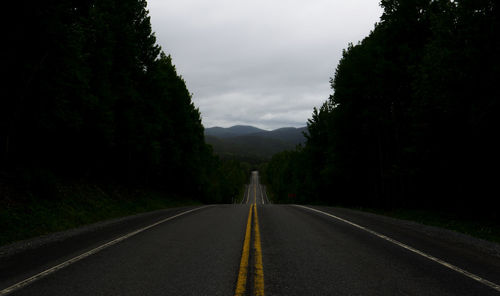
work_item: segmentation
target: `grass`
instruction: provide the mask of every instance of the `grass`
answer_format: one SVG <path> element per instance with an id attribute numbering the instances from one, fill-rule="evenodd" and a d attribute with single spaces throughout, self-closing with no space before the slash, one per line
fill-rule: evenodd
<path id="1" fill-rule="evenodd" d="M 399 219 L 417 222 L 425 225 L 434 226 L 455 231 L 478 238 L 498 243 L 500 243 L 500 229 L 499 225 L 490 220 L 484 219 L 476 220 L 465 218 L 460 218 L 459 216 L 448 213 L 420 210 L 401 209 L 385 210 L 366 208 L 357 208 L 355 209 L 364 211 L 387 216 Z"/>
<path id="2" fill-rule="evenodd" d="M 91 185 L 74 185 L 58 188 L 58 199 L 44 199 L 36 198 L 30 195 L 25 196 L 20 200 L 0 199 L 0 246 L 13 242 L 55 232 L 66 230 L 101 221 L 170 207 L 199 204 L 197 202 L 170 197 L 158 192 L 139 190 L 134 191 L 114 188 L 107 190 Z"/>

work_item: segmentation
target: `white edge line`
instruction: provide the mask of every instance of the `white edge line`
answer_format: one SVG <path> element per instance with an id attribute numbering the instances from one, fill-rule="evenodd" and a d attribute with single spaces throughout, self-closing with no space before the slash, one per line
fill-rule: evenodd
<path id="1" fill-rule="evenodd" d="M 261 201 L 262 199 L 262 204 L 265 204 L 264 199 L 264 194 L 262 194 L 262 184 L 261 186 L 259 182 L 260 196 Z"/>
<path id="2" fill-rule="evenodd" d="M 320 213 L 325 215 L 336 219 L 360 229 L 368 232 L 376 236 L 399 246 L 412 252 L 422 256 L 446 267 L 470 278 L 498 291 L 500 291 L 500 285 L 487 280 L 447 262 L 433 256 L 425 253 L 412 247 L 386 236 L 372 230 L 349 221 L 331 214 L 312 208 L 300 205 L 293 205 L 299 207 Z"/>
<path id="3" fill-rule="evenodd" d="M 250 183 L 247 188 L 248 188 L 247 191 L 247 195 L 245 204 L 248 204 L 250 192 Z"/>
<path id="4" fill-rule="evenodd" d="M 15 284 L 8 287 L 0 291 L 0 295 L 6 295 L 26 286 L 48 275 L 66 267 L 78 261 L 97 253 L 102 250 L 106 248 L 116 244 L 124 240 L 160 224 L 178 217 L 189 213 L 195 211 L 212 206 L 210 205 L 200 207 L 182 212 L 170 217 L 159 221 L 155 223 L 150 225 L 127 234 L 104 244 L 91 250 L 81 254 L 66 261 L 50 268 L 35 275 Z"/>
<path id="5" fill-rule="evenodd" d="M 250 184 L 248 185 L 247 196 L 245 204 L 248 204 L 249 200 L 250 192 Z"/>
<path id="6" fill-rule="evenodd" d="M 246 194 L 245 195 L 246 191 L 245 189 L 244 191 L 244 195 L 240 203 L 241 204 L 243 204 L 244 200 L 245 200 Z"/>
<path id="7" fill-rule="evenodd" d="M 266 199 L 268 204 L 272 204 L 271 203 L 267 195 L 267 192 L 268 191 L 264 190 L 265 198 Z M 265 189 L 265 186 L 264 187 Z"/>
<path id="8" fill-rule="evenodd" d="M 248 190 L 245 190 L 244 196 L 241 202 L 241 204 L 245 204 L 246 202 L 245 201 L 247 198 L 248 194 Z M 247 186 L 246 188 L 248 188 Z"/>

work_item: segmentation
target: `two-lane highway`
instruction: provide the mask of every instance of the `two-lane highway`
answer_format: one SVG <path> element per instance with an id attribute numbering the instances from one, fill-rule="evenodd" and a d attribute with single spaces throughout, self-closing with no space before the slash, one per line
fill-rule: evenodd
<path id="1" fill-rule="evenodd" d="M 257 171 L 253 171 L 251 174 L 250 182 L 246 189 L 244 196 L 241 202 L 243 204 L 254 204 L 261 205 L 269 203 L 269 200 L 265 191 L 265 188 L 260 182 L 259 176 Z"/>
<path id="2" fill-rule="evenodd" d="M 419 231 L 420 226 L 370 214 L 329 207 L 308 207 L 270 204 L 257 172 L 253 172 L 241 204 L 221 205 L 188 208 L 177 211 L 168 211 L 153 224 L 131 227 L 129 232 L 111 235 L 107 242 L 96 244 L 81 242 L 81 250 L 60 251 L 63 259 L 44 262 L 42 266 L 20 264 L 15 271 L 0 275 L 0 295 L 266 295 L 500 295 L 500 255 L 491 249 L 476 247 L 452 236 L 434 234 L 429 230 Z"/>

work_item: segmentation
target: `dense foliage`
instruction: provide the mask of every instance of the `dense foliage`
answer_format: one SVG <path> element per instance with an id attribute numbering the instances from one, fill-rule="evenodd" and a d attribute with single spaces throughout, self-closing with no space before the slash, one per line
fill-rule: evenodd
<path id="1" fill-rule="evenodd" d="M 4 69 L 7 73 L 0 105 L 0 174 L 4 182 L 17 182 L 24 186 L 43 187 L 48 190 L 34 190 L 47 197 L 54 195 L 51 184 L 62 179 L 86 180 L 90 182 L 125 184 L 129 186 L 144 186 L 204 201 L 230 201 L 245 182 L 244 172 L 228 176 L 227 171 L 243 170 L 239 164 L 233 162 L 221 163 L 205 143 L 199 111 L 194 106 L 184 80 L 178 75 L 170 57 L 161 51 L 152 32 L 145 0 L 102 0 L 98 1 L 52 0 L 48 1 L 16 1 L 11 12 L 16 14 L 15 25 L 9 26 L 4 37 Z M 237 184 L 229 189 L 216 188 L 213 180 L 221 176 Z"/>
<path id="2" fill-rule="evenodd" d="M 497 184 L 500 146 L 497 138 L 500 124 L 498 80 L 500 61 L 499 3 L 491 0 L 382 0 L 383 16 L 368 37 L 356 45 L 350 44 L 344 52 L 331 83 L 334 93 L 319 109 L 314 111 L 308 123 L 307 144 L 301 149 L 276 155 L 267 166 L 266 177 L 276 199 L 285 202 L 318 202 L 350 206 L 433 209 L 461 214 L 499 219 L 498 211 L 494 205 L 500 195 Z"/>
<path id="3" fill-rule="evenodd" d="M 302 132 L 306 130 L 306 127 L 301 128 L 282 128 L 271 131 L 260 130 L 259 132 L 245 134 L 231 133 L 224 134 L 225 128 L 211 128 L 205 131 L 205 139 L 208 144 L 212 145 L 215 153 L 224 159 L 229 158 L 234 158 L 256 165 L 267 161 L 275 154 L 282 151 L 295 148 L 296 146 L 305 142 L 305 138 Z M 211 134 L 214 129 L 221 132 L 221 136 L 215 133 Z"/>

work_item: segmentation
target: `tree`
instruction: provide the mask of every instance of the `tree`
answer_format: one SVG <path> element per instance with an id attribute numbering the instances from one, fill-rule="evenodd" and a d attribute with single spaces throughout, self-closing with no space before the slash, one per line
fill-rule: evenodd
<path id="1" fill-rule="evenodd" d="M 497 86 L 499 41 L 498 3 L 491 1 L 413 0 L 409 1 L 385 0 L 380 3 L 384 9 L 381 20 L 370 34 L 357 45 L 350 44 L 343 54 L 331 83 L 334 92 L 319 110 L 315 109 L 309 122 L 307 143 L 293 158 L 303 173 L 299 179 L 290 178 L 290 161 L 280 154 L 268 167 L 269 179 L 275 194 L 282 196 L 281 188 L 300 185 L 306 189 L 307 200 L 346 205 L 391 208 L 413 208 L 445 211 L 466 217 L 488 217 L 499 220 L 498 215 L 492 206 L 491 192 L 498 192 L 494 184 L 498 174 L 491 173 L 499 165 L 498 146 L 495 135 L 498 131 L 499 91 Z"/>

